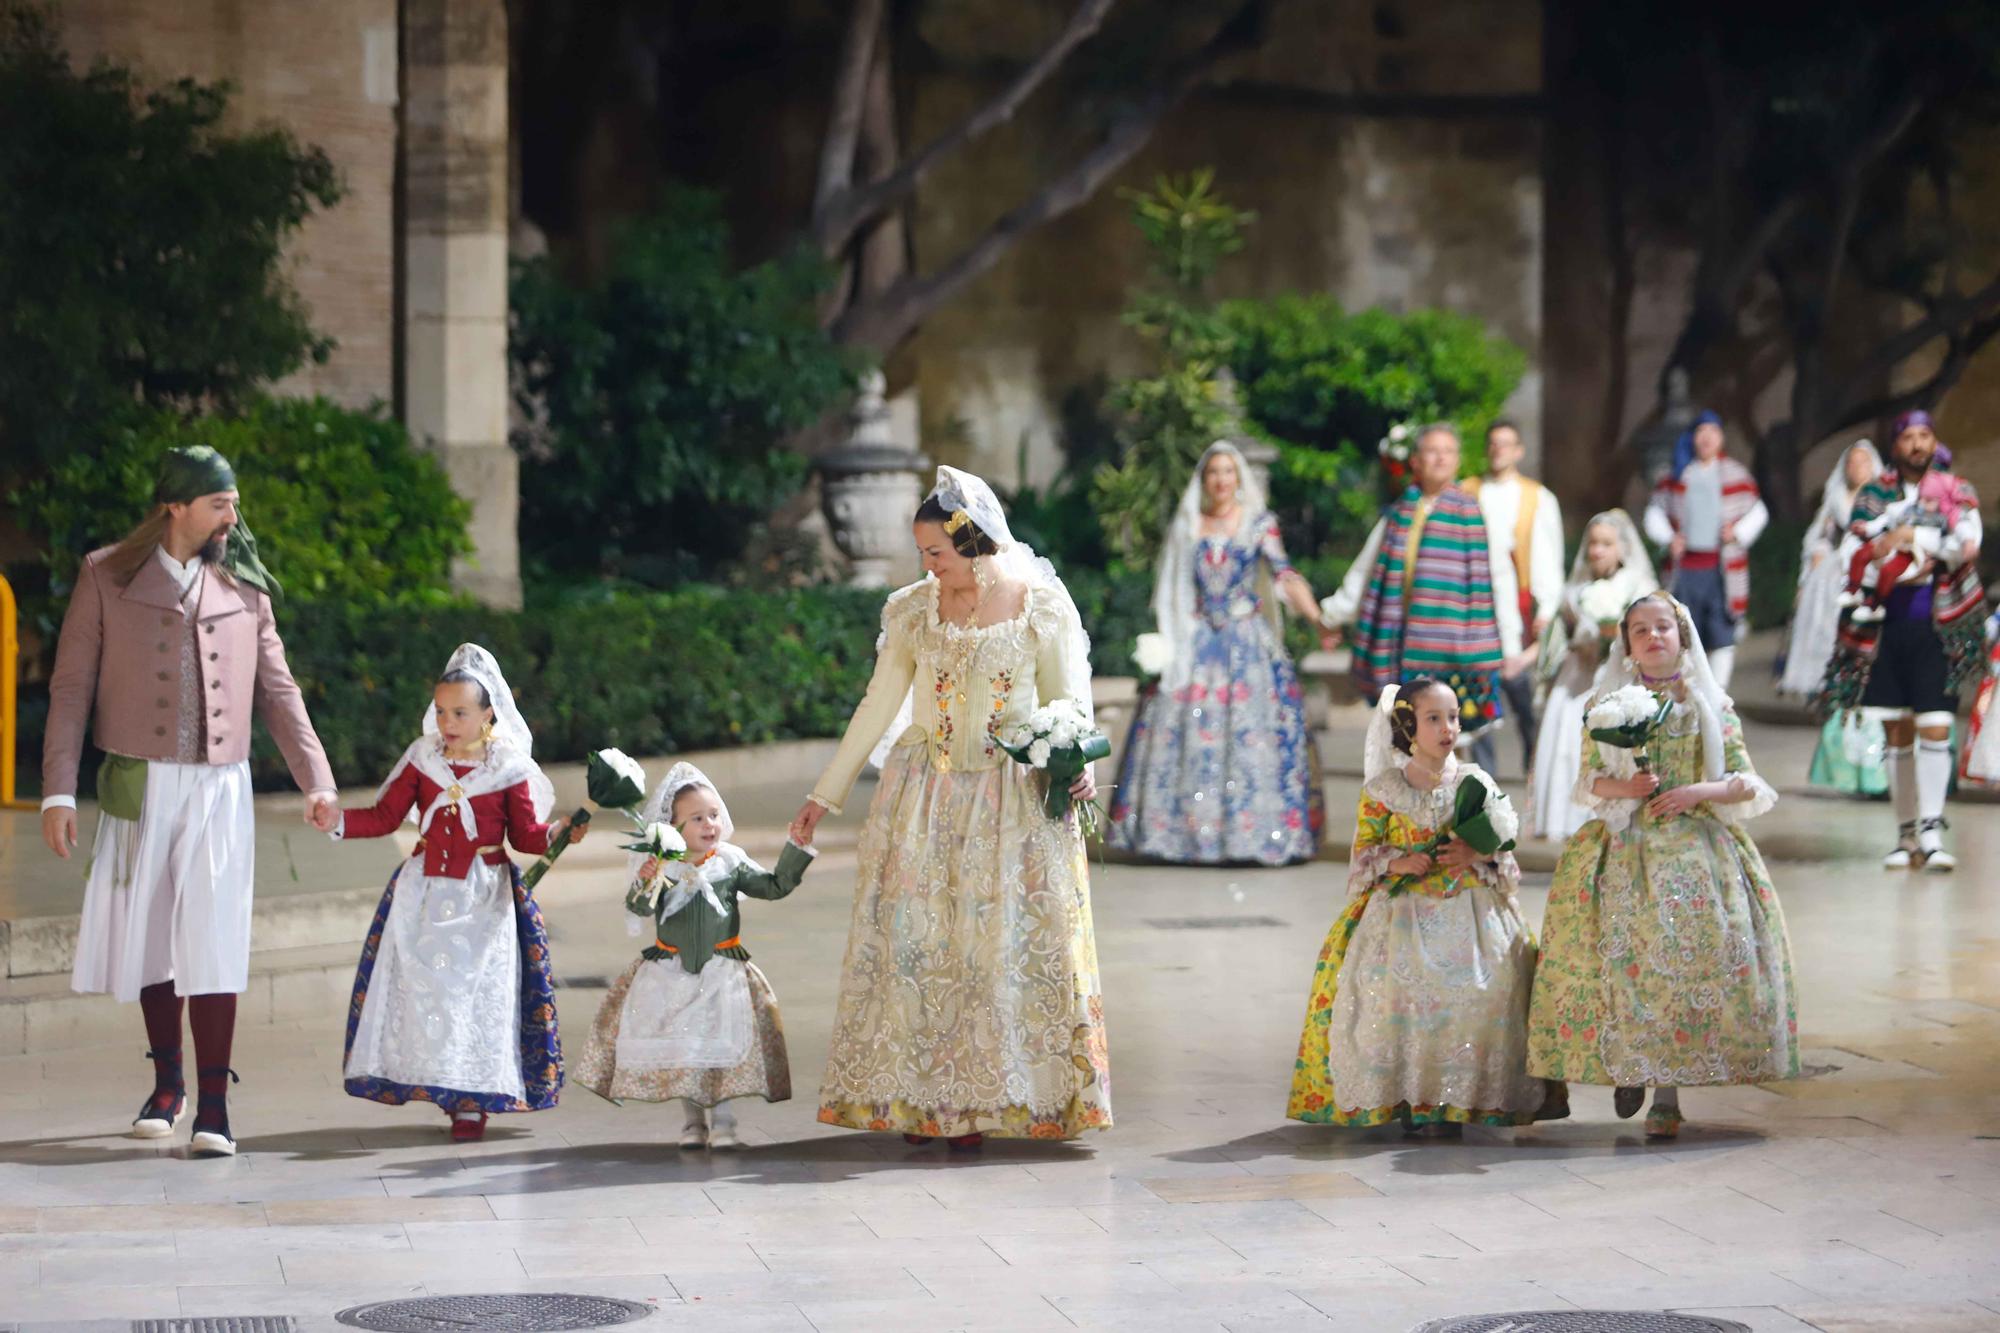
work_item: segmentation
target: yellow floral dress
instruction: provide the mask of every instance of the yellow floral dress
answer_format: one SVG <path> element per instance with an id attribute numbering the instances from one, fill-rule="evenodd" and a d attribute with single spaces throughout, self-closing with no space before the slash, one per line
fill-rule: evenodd
<path id="1" fill-rule="evenodd" d="M 993 626 L 965 628 L 939 621 L 936 583 L 928 579 L 890 596 L 873 679 L 835 758 L 815 788 L 815 798 L 836 812 L 905 697 L 914 693 L 913 721 L 888 757 L 859 842 L 856 894 L 818 1114 L 820 1122 L 873 1131 L 1060 1139 L 1111 1126 L 1108 1060 L 1084 843 L 1074 812 L 1052 821 L 1042 809 L 1047 779 L 1006 755 L 996 738 L 1064 691 L 1076 627 L 1066 598 L 1033 586 L 1018 617 Z"/>
<path id="2" fill-rule="evenodd" d="M 1542 956 L 1529 1017 L 1529 1069 L 1546 1078 L 1601 1085 L 1671 1087 L 1764 1082 L 1794 1077 L 1800 1072 L 1792 962 L 1781 906 L 1765 866 L 1742 822 L 1776 804 L 1776 793 L 1755 775 L 1733 710 L 1720 712 L 1724 773 L 1748 782 L 1751 799 L 1663 818 L 1646 813 L 1642 802 L 1599 798 L 1590 789 L 1597 776 L 1628 776 L 1633 770 L 1630 752 L 1603 747 L 1586 736 L 1577 799 L 1598 813 L 1566 846 L 1556 872 L 1544 922 Z M 1703 780 L 1703 743 L 1697 710 L 1678 703 L 1647 749 L 1663 790 Z"/>
<path id="3" fill-rule="evenodd" d="M 1417 788 L 1394 766 L 1364 783 L 1349 874 L 1350 902 L 1328 934 L 1314 973 L 1286 1114 L 1293 1120 L 1351 1126 L 1375 1125 L 1399 1119 L 1415 1124 L 1451 1122 L 1504 1126 L 1529 1123 L 1543 1105 L 1545 1088 L 1526 1071 L 1524 1020 L 1535 969 L 1535 944 L 1515 898 L 1520 869 L 1510 851 L 1493 862 L 1463 869 L 1436 868 L 1404 889 L 1387 864 L 1432 839 L 1448 821 L 1459 780 L 1470 774 L 1498 792 L 1482 769 L 1452 761 L 1435 789 Z"/>

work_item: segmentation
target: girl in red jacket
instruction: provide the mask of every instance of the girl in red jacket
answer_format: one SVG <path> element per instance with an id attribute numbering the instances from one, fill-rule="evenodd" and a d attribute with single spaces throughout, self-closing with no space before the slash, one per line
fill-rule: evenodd
<path id="1" fill-rule="evenodd" d="M 389 1104 L 428 1100 L 449 1114 L 455 1141 L 479 1140 L 490 1114 L 543 1110 L 557 1102 L 563 1073 L 546 930 L 505 848 L 540 855 L 559 837 L 580 841 L 585 828 L 548 824 L 553 788 L 531 757 L 532 739 L 492 654 L 474 643 L 456 650 L 438 684 L 420 737 L 410 745 L 369 808 L 346 810 L 328 830 L 334 837 L 385 837 L 410 817 L 421 833 L 413 853 L 393 874 L 374 918 L 357 970 L 346 1030 L 345 1085 L 348 1094 Z"/>

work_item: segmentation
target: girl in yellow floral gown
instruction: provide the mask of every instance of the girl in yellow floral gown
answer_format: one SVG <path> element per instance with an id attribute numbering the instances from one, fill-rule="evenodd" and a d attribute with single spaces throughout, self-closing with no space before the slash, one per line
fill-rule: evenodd
<path id="1" fill-rule="evenodd" d="M 1455 693 L 1443 682 L 1422 678 L 1384 692 L 1370 729 L 1348 884 L 1350 901 L 1328 935 L 1316 967 L 1286 1115 L 1305 1122 L 1365 1127 L 1397 1120 L 1424 1136 L 1454 1136 L 1465 1123 L 1510 1127 L 1540 1118 L 1546 1090 L 1526 1069 L 1523 1025 L 1534 969 L 1534 942 L 1515 899 L 1520 870 L 1511 851 L 1487 859 L 1456 838 L 1429 854 L 1419 850 L 1450 822 L 1457 787 L 1467 776 L 1487 786 L 1489 803 L 1507 800 L 1482 769 L 1455 759 L 1460 714 Z M 1566 1112 L 1553 1104 L 1543 1114 L 1552 1119 Z"/>
<path id="2" fill-rule="evenodd" d="M 1685 608 L 1664 592 L 1636 600 L 1626 612 L 1598 691 L 1642 683 L 1673 708 L 1646 747 L 1650 771 L 1639 770 L 1633 752 L 1586 739 L 1576 800 L 1596 811 L 1562 853 L 1549 899 L 1529 1022 L 1529 1069 L 1545 1078 L 1616 1086 L 1615 1107 L 1622 1118 L 1636 1113 L 1649 1086 L 1656 1091 L 1644 1125 L 1649 1138 L 1673 1139 L 1681 1125 L 1680 1087 L 1764 1082 L 1796 1077 L 1799 1067 L 1791 958 L 1782 912 L 1769 874 L 1743 823 L 1775 805 L 1777 793 L 1753 770 L 1734 707 L 1717 685 Z"/>
<path id="3" fill-rule="evenodd" d="M 997 737 L 1058 697 L 1090 707 L 1088 643 L 1073 603 L 1052 570 L 1011 538 L 996 497 L 979 478 L 941 467 L 936 490 L 917 513 L 913 531 L 928 577 L 888 598 L 874 676 L 834 758 L 792 826 L 803 843 L 824 813 L 840 809 L 877 739 L 893 739 L 860 840 L 855 900 L 818 1115 L 822 1123 L 903 1134 L 914 1143 L 947 1136 L 955 1149 L 975 1149 L 985 1135 L 1063 1139 L 1111 1125 L 1107 1054 L 1084 844 L 1075 811 L 1053 820 L 1044 810 L 1045 777 L 1008 756 Z M 1070 791 L 1085 802 L 1096 792 L 1087 770 Z"/>

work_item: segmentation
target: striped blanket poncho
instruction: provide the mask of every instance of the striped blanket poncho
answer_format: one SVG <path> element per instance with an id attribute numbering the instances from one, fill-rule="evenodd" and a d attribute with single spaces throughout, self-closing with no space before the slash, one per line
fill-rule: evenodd
<path id="1" fill-rule="evenodd" d="M 1932 577 L 1931 617 L 1946 658 L 1948 689 L 1957 693 L 1985 667 L 1985 593 L 1975 558 L 1950 568 L 1939 562 Z M 1880 647 L 1882 622 L 1855 622 L 1848 609 L 1842 613 L 1832 658 L 1819 693 L 1813 702 L 1819 715 L 1859 706 Z M 1875 520 L 1904 498 L 1903 479 L 1891 470 L 1857 492 L 1851 525 L 1854 530 Z M 1957 508 L 1978 510 L 1977 493 L 1969 482 L 1957 477 Z"/>
<path id="2" fill-rule="evenodd" d="M 1467 733 L 1492 725 L 1499 717 L 1498 673 L 1502 656 L 1492 592 L 1488 536 L 1477 500 L 1453 484 L 1437 494 L 1426 509 L 1413 485 L 1384 516 L 1382 541 L 1360 605 L 1352 637 L 1353 675 L 1365 696 L 1374 700 L 1383 688 L 1421 675 L 1450 682 L 1460 695 Z"/>

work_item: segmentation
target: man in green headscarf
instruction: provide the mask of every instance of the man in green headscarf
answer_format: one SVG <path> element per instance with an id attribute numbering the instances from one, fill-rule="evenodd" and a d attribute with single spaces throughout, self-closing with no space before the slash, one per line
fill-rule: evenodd
<path id="1" fill-rule="evenodd" d="M 163 460 L 152 513 L 122 541 L 86 557 L 64 619 L 51 686 L 43 766 L 43 833 L 50 850 L 67 859 L 77 844 L 76 789 L 87 729 L 106 756 L 97 779 L 100 823 L 87 881 L 71 987 L 140 1002 L 157 1083 L 134 1122 L 135 1138 L 168 1138 L 188 1106 L 181 1051 L 183 1004 L 194 1039 L 199 1094 L 190 1148 L 194 1157 L 234 1154 L 225 1104 L 238 994 L 247 988 L 256 833 L 248 762 L 252 713 L 263 720 L 307 798 L 307 822 L 338 806 L 334 780 L 284 656 L 271 608 L 279 590 L 239 513 L 235 474 L 217 451 L 201 446 L 171 450 Z"/>
<path id="2" fill-rule="evenodd" d="M 233 577 L 265 592 L 274 602 L 282 598 L 281 586 L 259 559 L 256 541 L 237 507 L 239 500 L 234 469 L 218 451 L 205 445 L 171 449 L 164 458 L 154 499 L 180 517 L 177 506 L 188 506 L 188 518 L 196 529 L 212 524 L 198 549 L 202 558 L 227 570 Z M 194 512 L 203 500 L 208 502 L 203 513 Z"/>

